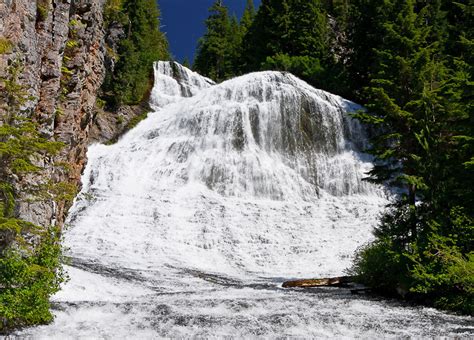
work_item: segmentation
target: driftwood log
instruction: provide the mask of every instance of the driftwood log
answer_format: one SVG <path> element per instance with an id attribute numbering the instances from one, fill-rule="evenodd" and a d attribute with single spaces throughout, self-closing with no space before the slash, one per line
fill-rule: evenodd
<path id="1" fill-rule="evenodd" d="M 328 278 L 310 279 L 306 279 L 290 281 L 287 281 L 283 283 L 282 287 L 287 288 L 301 287 L 302 288 L 318 287 L 327 286 L 342 286 L 347 285 L 354 282 L 354 277 L 350 276 L 343 276 L 339 277 Z"/>

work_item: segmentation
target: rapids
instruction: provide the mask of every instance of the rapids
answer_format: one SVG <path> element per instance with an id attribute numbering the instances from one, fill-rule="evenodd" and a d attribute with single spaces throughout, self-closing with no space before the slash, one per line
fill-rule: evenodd
<path id="1" fill-rule="evenodd" d="M 474 334 L 472 318 L 450 315 L 429 308 L 413 307 L 372 297 L 351 295 L 349 290 L 327 288 L 303 290 L 280 288 L 286 279 L 340 275 L 351 265 L 354 250 L 369 241 L 378 215 L 389 200 L 389 194 L 381 187 L 362 181 L 365 172 L 372 168 L 371 158 L 361 151 L 368 145 L 364 128 L 349 114 L 362 108 L 352 102 L 312 87 L 288 73 L 270 72 L 253 73 L 217 84 L 175 63 L 159 62 L 155 64 L 155 83 L 150 103 L 155 111 L 115 144 L 90 146 L 87 163 L 82 179 L 83 187 L 70 212 L 64 239 L 70 264 L 67 268 L 71 279 L 54 298 L 55 323 L 26 330 L 18 335 L 39 338 L 97 338 L 219 337 L 282 337 L 367 338 L 421 336 L 447 336 L 468 337 Z"/>

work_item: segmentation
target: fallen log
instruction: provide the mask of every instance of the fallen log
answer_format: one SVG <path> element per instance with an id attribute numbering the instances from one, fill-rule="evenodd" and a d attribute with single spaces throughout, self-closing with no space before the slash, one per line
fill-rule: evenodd
<path id="1" fill-rule="evenodd" d="M 354 277 L 350 276 L 342 276 L 340 277 L 327 278 L 311 279 L 307 279 L 288 281 L 284 282 L 282 285 L 283 288 L 292 288 L 296 287 L 307 288 L 315 287 L 332 286 L 343 286 L 354 282 Z"/>

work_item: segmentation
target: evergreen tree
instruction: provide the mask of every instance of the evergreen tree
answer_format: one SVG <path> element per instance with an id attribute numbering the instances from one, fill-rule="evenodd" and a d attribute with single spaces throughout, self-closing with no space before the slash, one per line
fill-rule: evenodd
<path id="1" fill-rule="evenodd" d="M 315 0 L 308 1 L 298 0 L 286 0 L 282 1 L 268 0 L 264 0 L 261 5 L 258 11 L 253 24 L 245 38 L 245 43 L 244 47 L 247 58 L 247 64 L 250 70 L 258 70 L 268 57 L 273 57 L 279 54 L 284 54 L 290 56 L 307 56 L 313 58 L 321 59 L 325 57 L 327 53 L 327 26 L 326 17 L 319 1 Z M 258 50 L 254 46 L 259 46 Z"/>
<path id="2" fill-rule="evenodd" d="M 245 71 L 254 71 L 263 69 L 288 71 L 318 87 L 327 88 L 323 74 L 325 66 L 329 60 L 328 36 L 326 14 L 319 0 L 304 1 L 300 0 L 287 0 L 281 1 L 263 0 L 252 25 L 244 38 L 243 46 L 243 60 L 245 64 Z M 254 46 L 259 46 L 258 50 Z"/>
<path id="3" fill-rule="evenodd" d="M 247 33 L 251 26 L 254 20 L 256 13 L 254 4 L 253 0 L 247 0 L 247 3 L 242 17 L 240 22 L 241 32 L 243 36 Z"/>
<path id="4" fill-rule="evenodd" d="M 240 66 L 241 52 L 240 46 L 242 45 L 243 34 L 242 29 L 236 16 L 235 15 L 230 19 L 230 23 L 229 32 L 227 37 L 228 49 L 229 47 L 228 55 L 230 67 L 227 78 L 234 76 L 239 73 Z"/>
<path id="5" fill-rule="evenodd" d="M 236 46 L 236 53 L 235 57 L 233 61 L 233 68 L 235 75 L 241 74 L 248 70 L 247 59 L 245 54 L 246 52 L 244 46 L 244 39 L 252 25 L 255 18 L 256 13 L 254 4 L 253 0 L 247 0 L 246 8 L 245 9 L 239 25 L 239 39 Z"/>
<path id="6" fill-rule="evenodd" d="M 472 208 L 468 205 L 473 193 L 459 188 L 472 183 L 472 172 L 468 174 L 465 162 L 467 152 L 458 150 L 457 141 L 472 139 L 472 130 L 462 137 L 457 134 L 465 128 L 469 116 L 463 94 L 467 78 L 460 75 L 460 70 L 449 68 L 449 58 L 441 53 L 447 37 L 446 26 L 441 20 L 446 17 L 438 1 L 420 7 L 414 0 L 406 1 L 396 0 L 391 3 L 401 12 L 396 16 L 383 22 L 381 35 L 385 37 L 374 55 L 370 84 L 366 91 L 369 113 L 362 113 L 358 116 L 365 121 L 378 127 L 371 151 L 380 162 L 370 174 L 373 181 L 393 184 L 406 189 L 406 193 L 383 218 L 376 232 L 376 241 L 360 253 L 356 263 L 356 273 L 360 275 L 363 281 L 376 288 L 394 292 L 398 288 L 427 301 L 432 300 L 438 306 L 472 313 L 474 290 L 474 281 L 465 277 L 472 277 L 474 266 L 472 248 L 472 241 L 474 234 Z"/>
<path id="7" fill-rule="evenodd" d="M 252 24 L 255 16 L 255 8 L 252 0 L 247 0 L 247 4 L 240 23 L 235 15 L 231 17 L 228 15 L 228 11 L 222 1 L 216 1 L 210 9 L 211 14 L 206 21 L 207 31 L 199 42 L 197 53 L 194 63 L 194 67 L 202 74 L 219 81 L 221 81 L 242 73 L 247 69 L 244 55 L 243 40 L 245 36 Z"/>
<path id="8" fill-rule="evenodd" d="M 447 92 L 452 95 L 457 93 L 456 102 L 460 104 L 457 119 L 451 119 L 449 128 L 452 142 L 453 157 L 447 167 L 451 172 L 448 199 L 465 208 L 471 216 L 474 212 L 474 196 L 471 189 L 474 185 L 473 171 L 474 167 L 474 75 L 474 1 L 467 0 L 448 5 L 455 6 L 448 10 L 449 34 L 446 50 L 452 55 L 451 64 L 454 71 Z"/>
<path id="9" fill-rule="evenodd" d="M 328 36 L 326 14 L 323 10 L 319 0 L 288 0 L 288 14 L 289 22 L 286 33 L 284 36 L 286 50 L 280 51 L 295 56 L 307 56 L 321 60 L 325 59 L 328 51 L 327 40 Z"/>
<path id="10" fill-rule="evenodd" d="M 346 48 L 349 54 L 346 69 L 349 81 L 349 87 L 353 93 L 349 98 L 364 104 L 367 102 L 362 89 L 369 86 L 371 76 L 372 68 L 376 63 L 376 55 L 373 50 L 380 48 L 384 38 L 384 25 L 393 15 L 398 9 L 394 7 L 392 0 L 352 0 L 350 6 L 347 33 L 348 42 Z"/>
<path id="11" fill-rule="evenodd" d="M 185 57 L 182 62 L 182 65 L 187 68 L 191 69 L 191 65 L 188 58 L 186 57 Z"/>
<path id="12" fill-rule="evenodd" d="M 236 29 L 236 24 L 231 21 L 229 17 L 227 8 L 223 5 L 222 0 L 217 0 L 209 10 L 211 14 L 206 21 L 207 30 L 203 38 L 200 39 L 193 67 L 196 71 L 217 81 L 220 81 L 232 76 L 232 58 L 235 53 L 235 47 L 231 43 L 230 38 L 233 34 L 232 31 Z"/>
<path id="13" fill-rule="evenodd" d="M 394 1 L 394 5 L 401 10 L 395 20 L 385 23 L 383 33 L 385 40 L 380 49 L 376 51 L 376 60 L 375 73 L 366 91 L 369 103 L 366 107 L 377 115 L 361 114 L 360 118 L 367 118 L 369 122 L 379 125 L 382 132 L 376 139 L 372 151 L 382 163 L 375 167 L 370 174 L 375 181 L 406 186 L 408 195 L 407 202 L 411 207 L 415 206 L 416 195 L 419 190 L 423 194 L 429 192 L 425 178 L 420 174 L 422 157 L 430 146 L 426 144 L 434 130 L 434 122 L 439 122 L 439 112 L 433 112 L 438 103 L 434 86 L 446 76 L 446 70 L 442 62 L 438 62 L 433 58 L 436 46 L 428 43 L 429 30 L 427 26 L 419 25 L 419 18 L 414 11 L 415 0 L 409 1 Z M 416 237 L 416 228 L 412 226 L 411 235 Z"/>
<path id="14" fill-rule="evenodd" d="M 271 57 L 281 53 L 289 52 L 285 48 L 285 37 L 288 33 L 289 19 L 288 11 L 289 7 L 287 0 L 282 1 L 278 0 L 263 0 L 256 15 L 253 23 L 249 29 L 244 39 L 243 47 L 246 67 L 246 72 L 259 70 L 263 62 L 265 62 L 267 57 Z"/>
<path id="15" fill-rule="evenodd" d="M 323 7 L 325 8 L 329 15 L 330 15 L 335 18 L 339 21 L 341 22 L 341 26 L 345 27 L 345 23 L 347 23 L 347 17 L 349 13 L 349 9 L 351 1 L 352 0 L 323 0 L 322 3 Z"/>
<path id="16" fill-rule="evenodd" d="M 164 35 L 159 29 L 159 19 L 160 13 L 155 0 L 124 0 L 115 9 L 120 12 L 120 19 L 125 25 L 124 30 L 128 33 L 126 38 L 121 41 L 118 51 L 118 60 L 114 70 L 114 74 L 109 74 L 102 87 L 108 102 L 113 106 L 124 104 L 137 104 L 141 102 L 152 85 L 152 80 L 153 72 L 152 66 L 154 61 L 161 60 L 165 60 L 169 58 L 168 47 L 168 43 Z M 118 15 L 110 15 L 112 19 Z"/>

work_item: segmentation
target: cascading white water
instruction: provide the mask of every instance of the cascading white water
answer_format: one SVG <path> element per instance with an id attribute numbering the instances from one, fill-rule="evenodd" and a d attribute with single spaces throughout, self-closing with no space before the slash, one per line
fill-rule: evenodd
<path id="1" fill-rule="evenodd" d="M 377 216 L 388 201 L 383 189 L 362 181 L 364 174 L 372 166 L 370 157 L 361 153 L 367 140 L 363 128 L 348 115 L 361 107 L 339 97 L 313 88 L 290 74 L 275 72 L 252 73 L 217 85 L 176 63 L 158 62 L 155 66 L 155 82 L 151 102 L 156 111 L 113 146 L 95 145 L 88 152 L 89 161 L 83 177 L 83 188 L 71 211 L 65 241 L 73 265 L 69 268 L 71 280 L 55 298 L 58 304 L 57 319 L 53 325 L 34 329 L 25 333 L 40 336 L 63 335 L 152 338 L 159 336 L 261 336 L 378 337 L 382 335 L 434 335 L 468 332 L 468 319 L 444 315 L 429 309 L 415 309 L 384 302 L 350 296 L 348 291 L 327 289 L 304 292 L 279 288 L 283 280 L 298 277 L 317 277 L 342 274 L 357 247 L 368 241 Z M 445 326 L 437 326 L 426 318 L 442 318 Z M 415 319 L 415 325 L 400 328 Z"/>
<path id="2" fill-rule="evenodd" d="M 210 79 L 203 77 L 196 73 L 176 63 L 162 62 L 157 62 L 155 65 L 155 85 L 152 91 L 150 102 L 151 106 L 157 110 L 161 107 L 165 106 L 178 100 L 183 97 L 192 97 L 202 90 L 208 88 L 216 83 Z"/>

